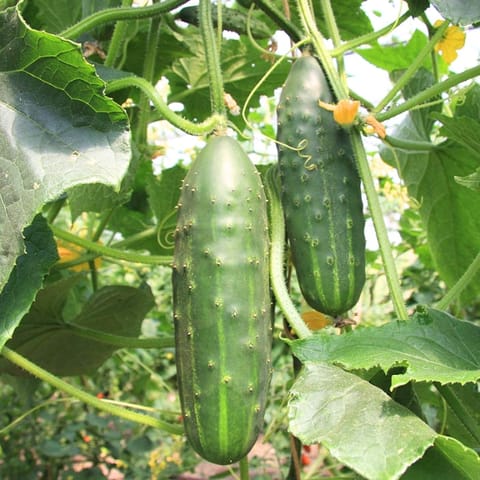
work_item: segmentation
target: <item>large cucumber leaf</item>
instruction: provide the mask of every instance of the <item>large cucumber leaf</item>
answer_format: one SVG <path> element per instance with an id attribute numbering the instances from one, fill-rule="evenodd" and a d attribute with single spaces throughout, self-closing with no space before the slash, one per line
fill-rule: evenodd
<path id="1" fill-rule="evenodd" d="M 0 350 L 12 334 L 24 315 L 28 312 L 37 292 L 42 287 L 43 281 L 50 268 L 58 259 L 56 244 L 46 222 L 42 216 L 38 215 L 31 224 L 24 231 L 24 237 L 26 252 L 18 258 L 7 285 L 0 294 Z"/>
<path id="2" fill-rule="evenodd" d="M 347 465 L 367 479 L 384 480 L 396 480 L 412 464 L 423 456 L 424 452 L 434 443 L 436 433 L 408 409 L 395 402 L 381 390 L 355 375 L 344 371 L 337 367 L 323 363 L 306 362 L 300 374 L 292 387 L 288 408 L 290 431 L 305 444 L 320 442 L 329 449 L 331 454 L 341 462 Z"/>
<path id="3" fill-rule="evenodd" d="M 84 60 L 78 45 L 47 33 L 33 30 L 23 20 L 17 6 L 0 11 L 0 142 L 2 146 L 0 160 L 0 290 L 5 283 L 15 263 L 15 259 L 24 251 L 22 232 L 45 203 L 55 199 L 66 190 L 80 184 L 101 183 L 117 187 L 126 171 L 130 158 L 130 138 L 126 115 L 119 105 L 104 96 L 104 84 L 96 74 L 94 68 Z"/>
<path id="4" fill-rule="evenodd" d="M 435 266 L 441 277 L 449 287 L 455 284 L 472 262 L 480 250 L 480 197 L 477 192 L 458 183 L 456 179 L 470 176 L 479 166 L 478 153 L 473 153 L 474 143 L 473 138 L 467 145 L 456 134 L 432 148 L 430 152 L 423 152 L 386 148 L 380 149 L 382 158 L 397 169 L 408 189 L 409 195 L 417 200 L 419 211 L 424 225 Z M 438 108 L 433 107 L 411 111 L 394 131 L 393 136 L 408 140 L 430 141 L 433 124 L 433 115 L 438 116 Z M 458 131 L 468 118 L 478 122 L 478 113 L 480 106 L 480 86 L 476 85 L 468 91 L 463 105 L 457 107 L 453 118 L 446 122 L 443 132 L 449 135 L 453 130 Z M 429 86 L 432 81 L 431 75 L 422 69 L 405 90 L 403 95 L 407 98 Z M 478 298 L 480 291 L 480 273 L 464 291 L 461 300 L 465 303 Z"/>
<path id="5" fill-rule="evenodd" d="M 89 374 L 93 372 L 116 351 L 119 347 L 81 336 L 69 327 L 69 322 L 81 327 L 107 333 L 129 337 L 139 337 L 141 326 L 147 312 L 155 305 L 151 290 L 147 287 L 136 288 L 127 286 L 106 286 L 95 292 L 76 315 L 70 319 L 66 307 L 70 291 L 79 278 L 72 276 L 49 285 L 39 292 L 31 309 L 14 332 L 13 337 L 7 342 L 8 346 L 43 368 L 58 376 L 67 376 Z M 0 360 L 0 370 L 17 375 L 26 373 L 9 364 L 6 360 Z"/>
<path id="6" fill-rule="evenodd" d="M 466 25 L 480 21 L 480 3 L 477 1 L 453 0 L 430 0 L 431 2 L 445 18 L 456 24 Z"/>
<path id="7" fill-rule="evenodd" d="M 379 367 L 386 372 L 393 367 L 401 366 L 405 368 L 404 372 L 392 376 L 392 388 L 414 381 L 438 382 L 442 384 L 476 382 L 480 377 L 480 353 L 477 348 L 480 343 L 480 327 L 470 322 L 461 321 L 444 312 L 422 308 L 410 319 L 405 321 L 391 322 L 379 327 L 358 328 L 351 332 L 338 336 L 320 332 L 308 338 L 291 342 L 292 351 L 302 361 L 313 361 L 339 365 L 348 370 L 365 369 Z"/>

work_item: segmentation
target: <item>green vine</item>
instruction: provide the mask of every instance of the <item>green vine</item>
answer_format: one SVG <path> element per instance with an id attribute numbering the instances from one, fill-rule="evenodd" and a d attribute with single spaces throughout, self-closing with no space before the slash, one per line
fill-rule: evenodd
<path id="1" fill-rule="evenodd" d="M 437 83 L 413 96 L 401 104 L 396 106 L 392 106 L 388 111 L 377 113 L 375 116 L 378 121 L 385 121 L 407 111 L 411 110 L 414 108 L 419 108 L 430 99 L 443 93 L 463 82 L 470 80 L 480 75 L 480 65 L 477 65 L 460 73 L 451 75 L 444 81 Z"/>
<path id="2" fill-rule="evenodd" d="M 299 338 L 305 338 L 313 334 L 311 332 L 301 317 L 291 299 L 285 283 L 284 273 L 285 229 L 284 217 L 279 195 L 277 172 L 276 168 L 272 167 L 268 171 L 265 179 L 266 183 L 266 191 L 269 203 L 270 210 L 271 230 L 270 265 L 270 272 L 272 289 L 279 306 L 288 322 Z"/>
<path id="3" fill-rule="evenodd" d="M 124 7 L 117 7 L 105 9 L 97 12 L 83 19 L 74 25 L 59 33 L 59 36 L 70 39 L 76 39 L 84 33 L 88 32 L 100 25 L 116 22 L 117 21 L 138 19 L 155 17 L 166 13 L 177 7 L 187 3 L 188 0 L 167 0 L 154 4 L 150 6 L 138 8 Z"/>
<path id="4" fill-rule="evenodd" d="M 212 107 L 212 111 L 226 120 L 226 109 L 224 101 L 224 97 L 223 80 L 220 65 L 220 61 L 219 46 L 217 46 L 216 38 L 212 20 L 212 4 L 211 0 L 200 0 L 199 5 L 199 19 L 200 27 L 204 48 L 210 87 L 210 95 Z"/>
<path id="5" fill-rule="evenodd" d="M 442 37 L 448 27 L 448 22 L 444 22 L 417 55 L 414 60 L 394 85 L 388 93 L 378 104 L 373 111 L 374 113 L 382 111 L 387 106 L 388 106 L 398 93 L 407 85 L 423 63 L 426 57 L 433 51 L 434 47 Z"/>
<path id="6" fill-rule="evenodd" d="M 141 77 L 131 76 L 113 80 L 107 84 L 106 89 L 107 94 L 127 88 L 134 87 L 139 88 L 150 99 L 154 106 L 161 114 L 165 120 L 186 133 L 193 135 L 206 135 L 216 129 L 224 120 L 223 116 L 215 113 L 204 121 L 200 123 L 194 123 L 182 117 L 171 110 L 161 97 L 159 93 L 151 83 Z"/>
<path id="7" fill-rule="evenodd" d="M 170 266 L 172 261 L 172 256 L 147 255 L 130 252 L 102 245 L 78 236 L 59 228 L 54 225 L 50 225 L 50 227 L 55 236 L 70 243 L 77 245 L 91 252 L 97 253 L 100 255 L 126 261 L 135 263 L 139 263 L 153 265 L 163 265 Z"/>
<path id="8" fill-rule="evenodd" d="M 36 377 L 44 381 L 59 390 L 85 403 L 86 404 L 110 414 L 141 424 L 161 429 L 172 434 L 183 435 L 183 428 L 171 424 L 150 416 L 132 411 L 104 401 L 74 386 L 45 370 L 29 360 L 5 346 L 0 352 L 7 360 Z"/>

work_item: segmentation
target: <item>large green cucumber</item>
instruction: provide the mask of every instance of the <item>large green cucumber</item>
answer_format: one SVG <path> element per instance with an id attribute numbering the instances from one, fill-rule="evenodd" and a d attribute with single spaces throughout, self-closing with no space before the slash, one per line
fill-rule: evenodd
<path id="1" fill-rule="evenodd" d="M 334 121 L 332 112 L 319 106 L 318 100 L 331 104 L 336 101 L 318 60 L 312 56 L 304 55 L 295 61 L 287 78 L 278 105 L 278 127 L 277 134 L 279 158 L 279 171 L 282 189 L 281 199 L 285 215 L 286 228 L 294 264 L 302 293 L 307 303 L 315 309 L 332 316 L 339 316 L 353 307 L 358 300 L 365 281 L 365 239 L 360 182 L 348 132 Z"/>
<path id="2" fill-rule="evenodd" d="M 237 461 L 246 455 L 253 445 L 262 425 L 271 368 L 270 362 L 272 326 L 269 286 L 268 251 L 268 228 L 265 196 L 259 174 L 238 143 L 230 137 L 213 137 L 193 162 L 185 178 L 180 196 L 175 241 L 173 272 L 173 293 L 178 383 L 186 433 L 193 448 L 205 459 L 218 464 L 228 464 Z"/>

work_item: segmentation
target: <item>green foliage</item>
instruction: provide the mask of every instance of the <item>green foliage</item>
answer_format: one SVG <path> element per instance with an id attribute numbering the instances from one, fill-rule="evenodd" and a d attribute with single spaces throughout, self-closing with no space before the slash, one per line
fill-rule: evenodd
<path id="1" fill-rule="evenodd" d="M 45 203 L 55 199 L 67 189 L 79 184 L 98 182 L 116 186 L 125 173 L 130 156 L 126 117 L 121 108 L 103 95 L 103 83 L 95 74 L 93 67 L 84 60 L 77 46 L 51 34 L 30 29 L 24 22 L 14 7 L 0 12 L 0 44 L 9 46 L 0 60 L 0 89 L 2 125 L 0 132 L 2 147 L 0 162 L 2 174 L 7 181 L 0 184 L 2 199 L 0 245 L 2 256 L 0 267 L 0 286 L 4 285 L 18 256 L 22 251 L 21 233 Z M 22 139 L 21 145 L 16 141 Z"/>
<path id="2" fill-rule="evenodd" d="M 480 376 L 480 358 L 475 352 L 475 346 L 480 338 L 480 328 L 470 322 L 461 321 L 443 312 L 432 310 L 423 311 L 420 307 L 418 312 L 410 320 L 404 321 L 390 322 L 379 327 L 364 327 L 340 336 L 333 336 L 326 332 L 304 339 L 294 341 L 291 345 L 294 354 L 303 362 L 309 361 L 326 362 L 341 366 L 347 370 L 380 368 L 386 372 L 397 365 L 401 365 L 405 371 L 392 377 L 392 389 L 412 381 L 420 382 L 424 381 L 431 382 L 464 384 L 468 382 L 475 382 Z M 460 342 L 464 347 L 459 351 Z"/>
<path id="3" fill-rule="evenodd" d="M 25 253 L 19 257 L 6 286 L 0 293 L 0 348 L 10 338 L 24 315 L 28 312 L 38 290 L 42 287 L 44 278 L 58 258 L 53 237 L 45 220 L 41 216 L 37 216 L 24 232 Z"/>
<path id="4" fill-rule="evenodd" d="M 154 302 L 150 289 L 117 285 L 104 287 L 96 291 L 81 308 L 80 312 L 72 318 L 65 318 L 64 314 L 70 291 L 80 279 L 74 275 L 50 284 L 38 293 L 36 300 L 7 345 L 57 376 L 73 376 L 93 373 L 118 347 L 106 344 L 101 341 L 82 337 L 76 330 L 72 330 L 68 325 L 129 337 L 139 337 L 141 324 L 146 314 L 152 307 Z M 21 375 L 27 373 L 15 368 L 9 368 L 10 364 L 2 360 L 0 364 L 0 371 L 6 371 L 11 374 Z"/>
<path id="5" fill-rule="evenodd" d="M 443 133 L 449 136 L 448 140 L 432 145 L 431 151 L 423 153 L 412 151 L 383 148 L 380 153 L 386 161 L 397 168 L 408 189 L 409 194 L 418 201 L 420 214 L 426 229 L 427 238 L 435 265 L 440 275 L 450 287 L 458 280 L 472 262 L 480 249 L 480 224 L 477 212 L 480 207 L 480 199 L 477 193 L 458 184 L 454 177 L 465 177 L 478 168 L 478 150 L 474 152 L 474 139 L 468 136 L 468 129 L 460 134 L 461 127 L 467 121 L 475 122 L 478 117 L 478 85 L 467 93 L 464 104 L 457 107 L 454 118 L 438 117 L 439 104 L 411 112 L 395 130 L 394 137 L 412 140 L 432 141 L 433 117 L 443 119 L 448 127 L 443 128 Z M 420 71 L 408 87 L 406 93 L 406 98 L 429 86 L 433 80 L 426 71 Z M 478 296 L 478 283 L 480 276 L 463 292 L 462 301 L 467 303 Z"/>
<path id="6" fill-rule="evenodd" d="M 480 21 L 480 5 L 475 2 L 464 2 L 460 0 L 431 0 L 431 3 L 436 7 L 443 17 L 451 21 L 456 24 L 466 25 Z"/>

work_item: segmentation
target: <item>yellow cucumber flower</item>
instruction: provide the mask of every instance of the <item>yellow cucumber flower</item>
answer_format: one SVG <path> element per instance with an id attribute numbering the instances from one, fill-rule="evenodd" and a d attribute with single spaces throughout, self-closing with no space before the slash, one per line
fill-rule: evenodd
<path id="1" fill-rule="evenodd" d="M 445 33 L 442 38 L 435 46 L 435 51 L 441 53 L 445 61 L 450 64 L 458 57 L 457 51 L 464 47 L 465 41 L 465 32 L 458 26 L 453 25 L 448 27 Z M 443 22 L 442 20 L 438 20 L 434 23 L 434 27 L 438 28 Z"/>

